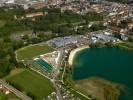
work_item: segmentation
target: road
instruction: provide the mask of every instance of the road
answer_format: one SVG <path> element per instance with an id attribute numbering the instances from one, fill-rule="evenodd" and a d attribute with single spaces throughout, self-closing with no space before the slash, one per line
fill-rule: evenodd
<path id="1" fill-rule="evenodd" d="M 60 72 L 58 72 L 61 66 L 63 58 L 64 52 L 63 48 L 61 51 L 60 49 L 60 55 L 58 59 L 56 67 L 58 67 L 54 70 L 55 74 L 56 75 L 54 75 L 52 80 L 51 80 L 56 90 L 57 95 L 57 99 L 59 100 L 63 100 L 62 95 L 61 95 L 59 87 L 57 86 L 58 82 L 56 85 L 56 79 L 59 73 Z"/>
<path id="2" fill-rule="evenodd" d="M 60 72 L 59 72 L 63 59 L 64 54 L 64 50 L 63 49 L 58 52 L 60 52 L 60 56 L 59 57 L 56 65 L 56 69 L 54 69 L 54 74 L 53 79 L 56 79 L 58 75 Z"/>
<path id="3" fill-rule="evenodd" d="M 59 73 L 58 72 L 61 66 L 63 56 L 64 52 L 64 50 L 60 50 L 60 56 L 58 60 L 57 69 L 55 71 L 56 73 L 54 77 L 53 78 L 53 84 L 56 90 L 56 91 L 58 98 L 56 99 L 60 100 L 63 100 L 62 96 L 60 92 L 60 90 L 55 81 L 55 80 L 57 77 Z"/>
<path id="4" fill-rule="evenodd" d="M 18 90 L 4 81 L 0 79 L 0 83 L 5 87 L 15 94 L 15 95 L 23 100 L 32 100 L 32 99 Z"/>
<path id="5" fill-rule="evenodd" d="M 63 80 L 66 69 L 66 62 L 63 63 L 65 63 L 63 73 L 62 72 L 62 77 L 61 82 L 64 83 L 64 81 Z"/>
<path id="6" fill-rule="evenodd" d="M 56 84 L 54 80 L 53 79 L 53 84 L 56 90 L 56 91 L 58 98 L 56 99 L 60 100 L 63 100 L 62 96 L 60 92 L 60 90 Z"/>

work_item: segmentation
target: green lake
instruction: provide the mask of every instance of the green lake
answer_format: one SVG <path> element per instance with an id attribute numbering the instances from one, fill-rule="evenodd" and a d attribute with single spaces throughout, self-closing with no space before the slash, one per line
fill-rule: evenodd
<path id="1" fill-rule="evenodd" d="M 126 86 L 126 89 L 124 93 L 125 94 L 120 97 L 120 100 L 133 100 L 133 52 L 128 51 L 126 50 L 115 48 L 93 48 L 89 49 L 85 49 L 77 53 L 74 58 L 73 63 L 73 80 L 79 80 L 88 78 L 94 76 L 103 78 L 107 80 L 113 81 L 114 82 L 119 83 Z"/>

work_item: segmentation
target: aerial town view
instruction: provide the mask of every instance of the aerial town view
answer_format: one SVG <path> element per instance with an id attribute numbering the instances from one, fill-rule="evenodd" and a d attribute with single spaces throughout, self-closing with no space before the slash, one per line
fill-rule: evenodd
<path id="1" fill-rule="evenodd" d="M 133 28 L 133 0 L 0 0 L 0 100 L 133 100 Z"/>

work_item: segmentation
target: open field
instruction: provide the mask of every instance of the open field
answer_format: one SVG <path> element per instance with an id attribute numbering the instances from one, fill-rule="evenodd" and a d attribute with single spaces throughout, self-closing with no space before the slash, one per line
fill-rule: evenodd
<path id="1" fill-rule="evenodd" d="M 46 97 L 54 91 L 54 88 L 51 82 L 46 78 L 38 74 L 37 73 L 27 69 L 17 69 L 13 71 L 10 75 L 5 78 L 7 82 L 11 83 L 14 87 L 30 96 L 36 100 L 41 100 L 45 97 Z"/>
<path id="2" fill-rule="evenodd" d="M 26 47 L 20 49 L 16 51 L 16 55 L 18 60 L 23 60 L 32 59 L 32 58 L 40 55 L 43 54 L 50 52 L 52 52 L 54 49 L 51 47 L 45 44 L 41 45 L 38 44 L 34 45 L 30 45 Z"/>

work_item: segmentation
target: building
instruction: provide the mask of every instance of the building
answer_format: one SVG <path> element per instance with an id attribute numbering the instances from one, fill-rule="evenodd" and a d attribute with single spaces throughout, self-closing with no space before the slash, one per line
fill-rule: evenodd
<path id="1" fill-rule="evenodd" d="M 93 34 L 92 36 L 94 41 L 100 40 L 106 42 L 116 42 L 118 39 L 112 36 L 101 33 L 102 34 Z"/>
<path id="2" fill-rule="evenodd" d="M 5 95 L 6 93 L 6 95 L 10 93 L 9 89 L 4 86 L 1 87 L 3 88 L 0 88 Z"/>
<path id="3" fill-rule="evenodd" d="M 34 13 L 26 14 L 26 18 L 30 18 L 40 16 L 44 15 L 43 14 L 42 12 L 36 12 L 38 13 Z"/>
<path id="4" fill-rule="evenodd" d="M 77 43 L 77 37 L 72 36 L 68 36 L 66 37 L 62 38 L 64 37 L 60 37 L 53 39 L 52 44 L 53 46 L 59 48 L 59 47 L 63 47 L 64 46 L 72 43 L 75 44 Z"/>

